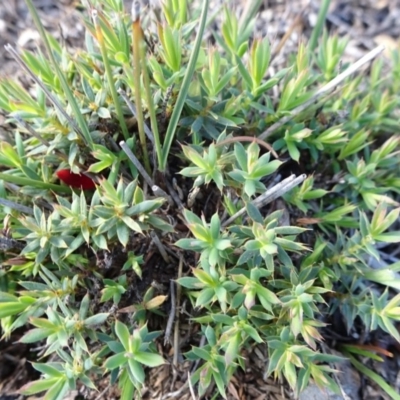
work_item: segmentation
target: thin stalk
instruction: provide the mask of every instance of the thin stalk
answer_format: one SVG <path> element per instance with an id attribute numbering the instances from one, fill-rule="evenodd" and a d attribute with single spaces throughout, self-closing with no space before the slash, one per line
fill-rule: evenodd
<path id="1" fill-rule="evenodd" d="M 68 83 L 64 75 L 59 66 L 59 63 L 56 61 L 46 33 L 34 5 L 33 4 L 32 0 L 25 0 L 28 8 L 36 26 L 44 43 L 48 56 L 59 80 L 62 86 L 63 90 L 72 109 L 75 117 L 77 121 L 79 127 L 80 133 L 84 138 L 86 142 L 90 149 L 93 149 L 93 140 L 91 136 L 89 131 L 88 126 L 83 116 Z"/>
<path id="2" fill-rule="evenodd" d="M 131 111 L 133 116 L 137 119 L 137 112 L 136 108 L 132 102 L 130 100 L 125 91 L 120 88 L 119 87 L 118 92 L 121 95 L 130 111 Z M 154 144 L 155 143 L 153 134 L 152 132 L 146 123 L 144 123 L 144 130 L 148 139 L 149 139 L 152 144 Z"/>
<path id="3" fill-rule="evenodd" d="M 98 21 L 98 17 L 97 10 L 92 10 L 92 17 L 96 32 L 96 36 L 100 49 L 104 65 L 108 83 L 111 94 L 114 104 L 118 120 L 122 130 L 125 140 L 128 140 L 129 134 L 124 117 L 121 106 L 115 86 L 114 79 L 112 73 L 111 67 L 109 62 L 106 47 L 104 41 L 104 37 L 100 25 Z"/>
<path id="4" fill-rule="evenodd" d="M 162 161 L 160 165 L 160 171 L 165 172 L 167 166 L 168 156 L 176 131 L 182 110 L 186 100 L 192 80 L 196 65 L 205 28 L 209 4 L 209 0 L 204 0 L 203 3 L 202 12 L 200 18 L 200 24 L 187 68 L 178 97 L 169 122 L 162 151 Z"/>
<path id="5" fill-rule="evenodd" d="M 145 90 L 146 99 L 150 116 L 151 129 L 153 134 L 155 147 L 156 150 L 158 166 L 161 165 L 162 159 L 162 150 L 157 121 L 156 116 L 155 108 L 153 103 L 153 99 L 151 91 L 149 75 L 146 63 L 145 51 L 144 50 L 145 48 L 143 40 L 140 53 L 142 73 L 144 86 Z"/>
<path id="6" fill-rule="evenodd" d="M 140 22 L 140 5 L 138 1 L 134 1 L 132 5 L 132 47 L 133 53 L 134 75 L 134 81 L 135 103 L 137 111 L 137 118 L 140 144 L 141 144 L 146 171 L 150 174 L 151 170 L 144 128 L 144 121 L 141 97 L 141 81 L 140 77 L 141 73 L 141 48 L 143 44 L 142 28 Z"/>
<path id="7" fill-rule="evenodd" d="M 46 189 L 51 190 L 58 193 L 72 193 L 71 188 L 67 186 L 63 186 L 55 184 L 48 183 L 41 181 L 34 180 L 29 178 L 21 177 L 5 173 L 0 173 L 0 179 L 6 182 L 13 183 L 17 185 L 33 187 L 39 189 Z"/>
<path id="8" fill-rule="evenodd" d="M 326 18 L 330 4 L 331 0 L 323 0 L 319 11 L 316 24 L 312 32 L 310 39 L 309 45 L 311 50 L 314 51 L 317 46 L 318 42 L 318 38 L 321 36 L 323 28 Z"/>
<path id="9" fill-rule="evenodd" d="M 26 130 L 34 137 L 41 142 L 44 146 L 48 147 L 52 146 L 51 145 L 47 140 L 43 138 L 27 123 L 18 115 L 16 114 L 14 115 L 9 115 L 10 118 L 14 118 L 18 123 L 20 125 Z M 67 157 L 64 153 L 63 156 L 66 157 L 62 159 L 67 162 Z"/>

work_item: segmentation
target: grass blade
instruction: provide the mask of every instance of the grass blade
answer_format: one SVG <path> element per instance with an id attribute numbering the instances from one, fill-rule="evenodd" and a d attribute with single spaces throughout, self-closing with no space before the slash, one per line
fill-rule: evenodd
<path id="1" fill-rule="evenodd" d="M 68 187 L 44 182 L 31 179 L 30 178 L 20 177 L 13 175 L 4 173 L 0 173 L 0 179 L 6 182 L 12 183 L 23 186 L 28 186 L 33 187 L 39 189 L 46 189 L 51 190 L 58 193 L 71 193 L 71 189 Z"/>
<path id="2" fill-rule="evenodd" d="M 323 0 L 321 5 L 320 8 L 316 24 L 312 32 L 310 39 L 309 46 L 311 50 L 313 50 L 317 47 L 318 39 L 322 34 L 322 32 L 330 4 L 331 0 Z"/>
<path id="3" fill-rule="evenodd" d="M 353 366 L 363 374 L 372 380 L 378 385 L 390 396 L 391 396 L 393 400 L 400 400 L 400 396 L 381 376 L 374 372 L 370 369 L 357 360 L 350 353 L 344 352 L 345 356 L 349 358 Z"/>
<path id="4" fill-rule="evenodd" d="M 166 169 L 168 157 L 169 153 L 183 107 L 187 96 L 196 65 L 205 28 L 207 16 L 207 12 L 209 4 L 209 0 L 204 0 L 200 20 L 200 24 L 188 65 L 176 103 L 168 126 L 162 151 L 162 161 L 160 166 L 160 171 L 164 172 Z"/>

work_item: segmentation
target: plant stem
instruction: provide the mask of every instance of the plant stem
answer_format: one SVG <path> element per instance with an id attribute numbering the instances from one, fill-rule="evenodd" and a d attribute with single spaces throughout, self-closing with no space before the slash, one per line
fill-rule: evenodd
<path id="1" fill-rule="evenodd" d="M 65 193 L 69 194 L 72 192 L 70 187 L 53 184 L 35 180 L 29 178 L 21 177 L 10 174 L 4 173 L 0 173 L 0 179 L 17 185 L 35 187 L 33 188 L 51 190 L 57 193 Z"/>
<path id="2" fill-rule="evenodd" d="M 150 82 L 146 61 L 144 49 L 144 43 L 141 47 L 142 51 L 140 52 L 143 80 L 148 108 L 150 116 L 151 127 L 154 139 L 154 141 L 157 157 L 158 166 L 160 166 L 162 161 L 162 149 L 161 144 L 156 116 L 155 108 L 153 103 L 153 99 L 151 91 Z"/>
<path id="3" fill-rule="evenodd" d="M 139 134 L 139 139 L 141 144 L 145 167 L 148 173 L 150 174 L 151 170 L 144 128 L 144 121 L 141 97 L 141 83 L 140 79 L 141 67 L 140 55 L 143 40 L 142 35 L 142 30 L 140 22 L 140 2 L 134 1 L 132 5 L 132 45 L 134 69 L 134 84 L 135 100 L 137 112 L 137 118 Z"/>

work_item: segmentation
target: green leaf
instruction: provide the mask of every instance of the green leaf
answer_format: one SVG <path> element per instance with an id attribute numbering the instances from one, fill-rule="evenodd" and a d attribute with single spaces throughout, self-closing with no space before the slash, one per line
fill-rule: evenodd
<path id="1" fill-rule="evenodd" d="M 48 364 L 38 363 L 32 363 L 32 366 L 38 371 L 51 377 L 59 378 L 63 377 L 63 372 L 54 367 Z"/>
<path id="2" fill-rule="evenodd" d="M 183 212 L 185 219 L 189 224 L 195 224 L 202 225 L 202 221 L 197 215 L 190 211 L 186 209 L 184 209 Z"/>
<path id="3" fill-rule="evenodd" d="M 290 362 L 292 361 L 287 360 L 284 365 L 284 369 L 283 370 L 285 377 L 288 381 L 292 389 L 294 390 L 296 389 L 297 377 L 295 366 Z"/>
<path id="4" fill-rule="evenodd" d="M 299 162 L 300 154 L 300 153 L 296 146 L 293 142 L 289 142 L 288 144 L 287 142 L 287 147 L 291 158 L 297 162 Z"/>
<path id="5" fill-rule="evenodd" d="M 24 311 L 28 306 L 24 304 L 18 303 L 11 302 L 7 303 L 0 303 L 0 319 L 1 319 L 14 315 L 18 314 Z"/>
<path id="6" fill-rule="evenodd" d="M 146 352 L 145 352 L 140 351 L 135 353 L 135 360 L 149 367 L 156 367 L 161 365 L 165 363 L 165 360 L 160 355 Z"/>
<path id="7" fill-rule="evenodd" d="M 220 235 L 220 220 L 218 216 L 218 214 L 214 214 L 211 219 L 210 225 L 210 229 L 211 235 L 213 239 L 218 239 Z"/>
<path id="8" fill-rule="evenodd" d="M 46 379 L 42 379 L 35 381 L 29 383 L 23 386 L 20 390 L 22 394 L 27 395 L 31 395 L 39 393 L 45 391 L 50 388 L 57 382 L 58 382 L 58 378 L 48 378 Z"/>
<path id="9" fill-rule="evenodd" d="M 266 164 L 261 166 L 257 166 L 253 172 L 251 173 L 251 177 L 254 179 L 260 179 L 271 174 L 277 170 L 282 163 L 282 162 L 278 160 L 274 160 L 274 161 L 269 162 Z"/>
<path id="10" fill-rule="evenodd" d="M 192 350 L 193 353 L 198 357 L 206 361 L 212 360 L 211 359 L 211 354 L 203 348 L 193 347 Z"/>
<path id="11" fill-rule="evenodd" d="M 142 233 L 142 230 L 139 224 L 131 218 L 127 216 L 123 216 L 121 219 L 131 230 L 135 232 Z M 124 240 L 124 237 L 123 238 Z M 126 240 L 126 237 L 125 238 Z"/>
<path id="12" fill-rule="evenodd" d="M 214 289 L 208 288 L 207 289 L 203 289 L 200 293 L 200 294 L 197 298 L 196 303 L 196 307 L 203 307 L 209 304 L 212 300 L 215 295 L 215 293 Z"/>
<path id="13" fill-rule="evenodd" d="M 67 381 L 65 376 L 63 379 L 59 379 L 47 392 L 43 399 L 44 400 L 60 400 L 64 399 L 65 395 L 68 391 L 69 389 L 69 385 Z"/>
<path id="14" fill-rule="evenodd" d="M 122 353 L 122 352 L 112 356 L 107 359 L 104 365 L 104 367 L 110 370 L 113 370 L 119 367 L 127 362 L 127 358 L 125 357 L 125 353 Z"/>
<path id="15" fill-rule="evenodd" d="M 130 338 L 130 334 L 128 329 L 127 326 L 119 321 L 116 321 L 115 326 L 115 331 L 117 336 L 124 347 L 126 351 L 129 351 L 130 345 L 129 346 Z"/>
<path id="16" fill-rule="evenodd" d="M 144 383 L 145 377 L 144 371 L 142 366 L 136 361 L 132 359 L 129 359 L 128 362 L 129 367 L 130 371 L 137 382 L 142 383 Z"/>
<path id="17" fill-rule="evenodd" d="M 18 154 L 14 149 L 12 145 L 7 142 L 1 142 L 0 147 L 0 153 L 5 156 L 5 158 L 11 163 L 11 167 L 12 166 L 19 168 L 22 166 L 22 162 Z"/>
<path id="18" fill-rule="evenodd" d="M 106 119 L 110 119 L 111 117 L 110 111 L 107 108 L 103 107 L 99 107 L 97 110 L 97 114 L 98 114 L 100 118 Z"/>
<path id="19" fill-rule="evenodd" d="M 189 277 L 182 277 L 183 278 L 179 278 L 177 281 L 180 285 L 189 289 L 200 289 L 204 287 L 204 283 L 200 282 L 197 278 Z"/>
<path id="20" fill-rule="evenodd" d="M 280 302 L 279 298 L 273 292 L 257 283 L 257 285 L 256 292 L 261 302 L 264 304 L 265 300 L 268 304 L 279 304 Z"/>
<path id="21" fill-rule="evenodd" d="M 161 206 L 165 201 L 164 199 L 158 198 L 160 199 L 142 201 L 142 202 L 131 207 L 127 210 L 127 214 L 130 216 L 149 213 L 155 210 Z"/>
<path id="22" fill-rule="evenodd" d="M 195 150 L 192 148 L 188 146 L 182 146 L 182 149 L 187 159 L 191 161 L 193 163 L 203 171 L 207 171 L 208 167 L 208 165 L 204 158 Z"/>
<path id="23" fill-rule="evenodd" d="M 239 143 L 235 143 L 234 149 L 234 153 L 237 161 L 238 162 L 241 169 L 243 171 L 247 172 L 247 155 L 246 151 L 241 143 L 237 142 Z"/>
<path id="24" fill-rule="evenodd" d="M 262 224 L 264 220 L 258 208 L 250 202 L 249 201 L 246 205 L 246 209 L 247 213 L 251 219 L 255 222 Z"/>
<path id="25" fill-rule="evenodd" d="M 101 313 L 94 315 L 85 319 L 84 321 L 84 325 L 87 327 L 92 327 L 94 326 L 103 324 L 107 319 L 109 315 L 109 313 Z"/>
<path id="26" fill-rule="evenodd" d="M 376 241 L 388 243 L 396 243 L 400 242 L 400 231 L 390 231 L 392 232 L 383 233 L 378 235 L 374 235 L 373 237 Z"/>
<path id="27" fill-rule="evenodd" d="M 203 243 L 200 240 L 192 239 L 187 238 L 189 239 L 181 239 L 176 242 L 175 245 L 186 250 L 191 250 L 196 251 L 201 250 L 205 247 L 201 244 Z"/>
<path id="28" fill-rule="evenodd" d="M 127 225 L 120 223 L 118 224 L 117 225 L 117 235 L 120 242 L 125 248 L 127 244 L 128 244 L 129 240 L 130 233 L 128 228 Z"/>
<path id="29" fill-rule="evenodd" d="M 24 343 L 33 343 L 45 339 L 55 332 L 47 329 L 35 328 L 37 329 L 32 329 L 26 333 L 23 337 L 19 339 L 19 342 Z"/>

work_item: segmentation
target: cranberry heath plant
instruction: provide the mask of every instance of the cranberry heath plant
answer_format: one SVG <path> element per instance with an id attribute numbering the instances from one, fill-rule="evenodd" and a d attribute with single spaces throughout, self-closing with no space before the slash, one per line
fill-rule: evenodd
<path id="1" fill-rule="evenodd" d="M 45 32 L 31 0 L 26 0 L 43 42 L 34 53 L 7 48 L 33 81 L 29 89 L 9 78 L 0 79 L 0 108 L 7 114 L 11 132 L 0 142 L 0 202 L 4 228 L 1 239 L 0 314 L 2 340 L 9 340 L 18 327 L 25 331 L 19 342 L 44 345 L 33 364 L 42 377 L 22 388 L 27 395 L 46 391 L 46 398 L 60 400 L 79 385 L 95 391 L 104 374 L 120 391 L 122 400 L 140 396 L 149 369 L 168 363 L 179 369 L 178 354 L 183 354 L 193 368 L 189 384 L 202 396 L 226 396 L 230 379 L 248 366 L 245 354 L 257 347 L 265 356 L 265 376 L 284 378 L 296 395 L 312 382 L 338 391 L 334 365 L 343 358 L 326 353 L 320 341 L 329 341 L 335 318 L 342 319 L 349 333 L 362 329 L 366 336 L 380 329 L 400 341 L 395 325 L 400 320 L 399 263 L 389 256 L 390 244 L 400 242 L 398 227 L 400 183 L 396 108 L 399 104 L 398 52 L 393 53 L 393 68 L 385 74 L 383 60 L 374 61 L 368 75 L 344 76 L 353 66 L 340 64 L 347 40 L 321 32 L 324 15 L 320 16 L 310 43 L 302 43 L 283 65 L 270 69 L 275 60 L 269 37 L 259 38 L 253 30 L 261 1 L 254 1 L 239 21 L 234 8 L 227 7 L 208 13 L 208 0 L 198 9 L 187 0 L 166 0 L 141 10 L 137 1 L 128 13 L 121 0 L 84 0 L 85 48 L 70 52 Z M 361 370 L 354 348 L 347 346 L 340 349 Z M 364 367 L 362 372 L 395 397 L 390 388 Z M 333 78 L 337 80 L 335 95 L 320 97 Z M 221 29 L 209 32 L 215 18 Z M 203 40 L 212 34 L 214 46 Z M 177 358 L 169 357 L 171 346 Z M 196 327 L 189 335 L 186 326 Z M 179 312 L 186 303 L 186 313 Z"/>

